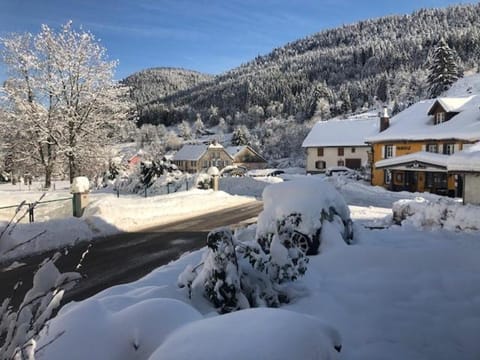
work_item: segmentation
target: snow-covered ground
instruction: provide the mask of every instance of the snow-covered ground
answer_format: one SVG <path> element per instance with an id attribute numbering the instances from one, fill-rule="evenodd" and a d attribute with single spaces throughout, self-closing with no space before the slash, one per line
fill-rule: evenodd
<path id="1" fill-rule="evenodd" d="M 449 231 L 444 229 L 431 230 L 406 224 L 402 226 L 392 225 L 389 219 L 392 203 L 402 197 L 411 199 L 424 194 L 394 193 L 355 182 L 331 180 L 350 205 L 351 216 L 356 222 L 354 244 L 323 248 L 319 255 L 311 257 L 306 275 L 291 286 L 295 294 L 291 302 L 280 310 L 241 311 L 235 314 L 218 316 L 212 307 L 190 303 L 186 289 L 177 288 L 177 278 L 187 265 L 197 265 L 201 260 L 205 249 L 186 254 L 178 260 L 154 271 L 136 282 L 112 287 L 87 300 L 67 305 L 50 324 L 49 335 L 39 342 L 39 346 L 64 330 L 62 335 L 37 355 L 39 359 L 63 359 L 67 353 L 70 359 L 101 358 L 120 359 L 164 359 L 168 358 L 223 359 L 257 359 L 260 355 L 267 359 L 334 359 L 337 355 L 326 350 L 339 339 L 332 327 L 340 332 L 342 348 L 339 359 L 480 359 L 480 344 L 477 339 L 480 325 L 480 232 Z M 371 230 L 368 226 L 390 225 L 382 229 Z"/>

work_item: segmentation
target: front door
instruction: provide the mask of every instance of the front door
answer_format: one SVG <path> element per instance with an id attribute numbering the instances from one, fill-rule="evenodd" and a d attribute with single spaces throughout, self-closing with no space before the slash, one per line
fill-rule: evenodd
<path id="1" fill-rule="evenodd" d="M 414 192 L 418 191 L 418 173 L 414 171 L 406 171 L 405 174 L 405 186 L 406 190 L 411 191 L 409 192 Z"/>

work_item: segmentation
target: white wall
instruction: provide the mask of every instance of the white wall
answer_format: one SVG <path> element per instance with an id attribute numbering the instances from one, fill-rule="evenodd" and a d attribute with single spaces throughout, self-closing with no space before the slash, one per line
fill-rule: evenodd
<path id="1" fill-rule="evenodd" d="M 317 148 L 307 148 L 307 165 L 306 172 L 322 172 L 322 170 L 317 169 L 315 166 L 316 161 L 321 160 L 326 161 L 326 168 L 336 166 L 338 166 L 338 161 L 342 159 L 345 163 L 345 159 L 360 158 L 363 167 L 368 163 L 368 152 L 371 148 L 368 146 L 363 146 L 361 147 L 355 147 L 355 151 L 356 152 L 352 153 L 352 147 L 344 147 L 344 156 L 338 156 L 338 147 L 324 147 L 324 156 L 317 156 Z"/>
<path id="2" fill-rule="evenodd" d="M 464 191 L 464 203 L 467 203 L 476 205 L 480 205 L 480 174 L 465 174 Z"/>

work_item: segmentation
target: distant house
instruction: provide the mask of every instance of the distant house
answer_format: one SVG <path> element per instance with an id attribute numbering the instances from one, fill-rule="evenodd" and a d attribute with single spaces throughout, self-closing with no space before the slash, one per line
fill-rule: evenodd
<path id="1" fill-rule="evenodd" d="M 322 173 L 329 167 L 344 166 L 353 169 L 358 169 L 369 164 L 370 146 L 364 142 L 368 136 L 378 133 L 378 119 L 377 115 L 370 114 L 360 118 L 353 118 L 341 120 L 337 119 L 333 119 L 328 121 L 320 121 L 316 123 L 303 142 L 302 147 L 306 149 L 307 157 L 307 162 L 306 169 L 307 173 Z"/>
<path id="2" fill-rule="evenodd" d="M 451 173 L 447 170 L 447 165 L 450 155 L 456 153 L 476 141 L 480 140 L 480 95 L 460 98 L 440 98 L 421 101 L 411 106 L 390 119 L 384 115 L 380 120 L 380 132 L 367 138 L 367 142 L 372 145 L 372 185 L 382 186 L 395 191 L 425 191 L 443 195 L 460 196 L 463 192 L 463 178 L 457 174 Z"/>
<path id="3" fill-rule="evenodd" d="M 255 169 L 262 169 L 267 167 L 267 161 L 259 154 L 252 148 L 248 145 L 244 145 L 240 146 L 231 146 L 226 148 L 226 150 L 233 158 L 233 164 L 239 166 L 247 168 L 248 170 Z"/>
<path id="4" fill-rule="evenodd" d="M 462 176 L 463 184 L 463 194 L 462 192 L 463 202 L 476 205 L 480 205 L 480 142 L 476 144 L 468 147 L 464 150 L 450 156 L 447 162 L 447 169 L 450 174 L 458 174 Z"/>
<path id="5" fill-rule="evenodd" d="M 180 170 L 191 173 L 206 171 L 209 167 L 214 166 L 220 170 L 225 167 L 232 165 L 234 160 L 232 156 L 227 152 L 223 146 L 217 143 L 213 143 L 209 145 L 204 144 L 192 145 L 185 145 L 173 156 L 172 161 Z"/>

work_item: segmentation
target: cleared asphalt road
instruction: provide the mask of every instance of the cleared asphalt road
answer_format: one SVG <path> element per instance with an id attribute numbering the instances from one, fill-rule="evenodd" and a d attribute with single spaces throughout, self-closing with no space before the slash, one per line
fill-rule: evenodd
<path id="1" fill-rule="evenodd" d="M 74 300 L 78 301 L 91 296 L 106 288 L 119 284 L 133 281 L 145 275 L 156 268 L 180 257 L 183 253 L 201 248 L 205 245 L 207 233 L 211 230 L 218 227 L 237 224 L 258 215 L 263 208 L 263 202 L 255 201 L 246 204 L 214 212 L 208 213 L 188 219 L 148 229 L 134 233 L 123 233 L 108 237 L 92 242 L 89 248 L 89 243 L 81 243 L 69 248 L 68 253 L 60 258 L 56 263 L 61 272 L 74 271 L 84 252 L 88 249 L 79 272 L 85 277 L 76 287 L 65 294 L 64 303 Z M 22 299 L 24 294 L 32 285 L 32 274 L 38 266 L 46 257 L 50 256 L 55 252 L 51 252 L 20 260 L 27 265 L 8 271 L 0 271 L 0 304 L 4 298 L 13 296 L 13 304 L 18 303 Z M 23 282 L 14 293 L 13 288 L 19 281 Z"/>

